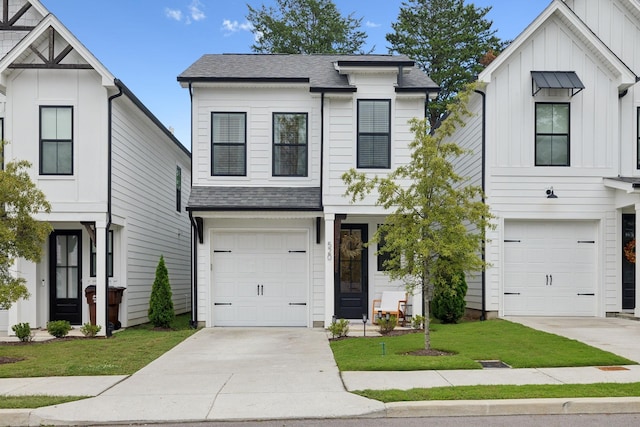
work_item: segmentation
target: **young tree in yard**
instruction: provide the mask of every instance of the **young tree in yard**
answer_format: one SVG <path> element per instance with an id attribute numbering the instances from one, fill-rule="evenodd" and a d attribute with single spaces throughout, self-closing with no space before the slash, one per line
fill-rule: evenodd
<path id="1" fill-rule="evenodd" d="M 31 180 L 28 170 L 31 165 L 25 161 L 14 161 L 3 164 L 4 142 L 0 140 L 0 165 L 4 165 L 0 172 L 0 309 L 7 309 L 21 298 L 26 299 L 29 295 L 24 278 L 16 277 L 11 272 L 11 268 L 17 258 L 23 258 L 37 263 L 40 259 L 43 245 L 52 228 L 49 223 L 35 220 L 32 216 L 37 213 L 50 212 L 50 206 L 44 195 Z"/>
<path id="2" fill-rule="evenodd" d="M 168 271 L 165 264 L 163 256 L 161 256 L 156 271 L 155 279 L 152 288 L 148 313 L 149 321 L 156 327 L 165 328 L 169 328 L 175 317 L 174 309 L 172 299 L 172 293 L 168 275 Z"/>
<path id="3" fill-rule="evenodd" d="M 246 18 L 252 24 L 256 42 L 251 46 L 253 51 L 259 53 L 310 54 L 345 54 L 362 53 L 362 47 L 367 37 L 366 33 L 360 30 L 362 19 L 353 18 L 353 13 L 346 17 L 342 16 L 332 0 L 277 0 L 277 11 L 272 7 L 268 8 L 263 5 L 260 9 L 255 9 L 248 5 L 249 13 Z"/>
<path id="4" fill-rule="evenodd" d="M 481 8 L 472 4 L 465 4 L 465 0 L 408 0 L 403 2 L 396 22 L 392 23 L 394 33 L 386 34 L 386 39 L 391 45 L 390 51 L 405 54 L 414 60 L 441 88 L 438 98 L 429 104 L 429 120 L 431 127 L 435 128 L 445 113 L 447 104 L 457 92 L 463 89 L 465 85 L 474 81 L 479 73 L 497 54 L 503 50 L 507 43 L 500 40 L 492 28 L 492 22 L 485 18 L 491 7 Z"/>
<path id="5" fill-rule="evenodd" d="M 429 330 L 429 304 L 433 296 L 435 282 L 438 278 L 450 276 L 462 271 L 479 271 L 485 266 L 480 253 L 486 227 L 490 227 L 491 216 L 487 205 L 483 203 L 481 188 L 468 184 L 467 179 L 457 175 L 451 162 L 466 152 L 456 144 L 448 141 L 457 127 L 463 125 L 462 117 L 468 113 L 466 106 L 473 85 L 458 95 L 457 102 L 450 104 L 450 113 L 434 134 L 430 134 L 426 120 L 411 119 L 410 124 L 416 139 L 409 145 L 412 152 L 409 163 L 394 170 L 385 176 L 370 176 L 353 169 L 343 175 L 343 179 L 347 185 L 346 195 L 354 202 L 361 200 L 376 189 L 378 193 L 376 203 L 391 212 L 371 240 L 376 243 L 384 235 L 384 244 L 380 251 L 390 254 L 385 266 L 386 272 L 392 279 L 402 279 L 410 291 L 421 289 L 424 296 L 425 338 L 425 350 L 431 350 Z"/>

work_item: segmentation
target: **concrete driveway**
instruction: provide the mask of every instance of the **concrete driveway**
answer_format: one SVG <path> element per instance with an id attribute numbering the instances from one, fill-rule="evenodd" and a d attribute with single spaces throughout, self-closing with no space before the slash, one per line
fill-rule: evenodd
<path id="1" fill-rule="evenodd" d="M 32 413 L 46 425 L 48 420 L 73 424 L 104 422 L 167 421 L 175 422 L 241 419 L 326 418 L 356 416 L 385 410 L 384 404 L 348 393 L 343 385 L 324 330 L 301 328 L 207 328 L 201 330 L 144 368 L 100 395 L 91 399 L 38 409 Z"/>
<path id="2" fill-rule="evenodd" d="M 628 319 L 611 317 L 603 318 L 579 317 L 506 317 L 504 319 L 539 330 L 573 339 L 640 363 L 640 322 Z"/>

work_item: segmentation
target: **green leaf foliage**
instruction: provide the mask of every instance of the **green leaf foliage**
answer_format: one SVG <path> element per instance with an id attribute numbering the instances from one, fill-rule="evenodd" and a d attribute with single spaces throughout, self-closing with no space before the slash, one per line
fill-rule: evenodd
<path id="1" fill-rule="evenodd" d="M 435 285 L 434 294 L 432 302 L 432 311 L 434 317 L 444 323 L 457 323 L 465 314 L 466 303 L 465 298 L 468 287 L 467 286 L 464 272 L 459 272 L 452 275 L 448 275 L 435 279 Z"/>
<path id="2" fill-rule="evenodd" d="M 39 190 L 31 180 L 29 173 L 30 163 L 25 161 L 12 161 L 4 164 L 4 158 L 0 154 L 0 164 L 4 165 L 0 172 L 0 309 L 7 309 L 14 303 L 22 298 L 27 299 L 29 295 L 24 279 L 16 276 L 12 273 L 11 269 L 16 259 L 21 258 L 35 262 L 40 260 L 43 245 L 51 231 L 51 226 L 46 222 L 35 220 L 34 215 L 40 213 L 50 213 L 50 207 L 43 192 Z M 4 142 L 0 142 L 0 151 L 4 152 Z"/>
<path id="3" fill-rule="evenodd" d="M 151 294 L 148 313 L 149 321 L 156 327 L 165 328 L 169 328 L 175 316 L 172 298 L 172 293 L 169 280 L 168 271 L 165 264 L 163 256 L 161 256 L 157 267 Z"/>
<path id="4" fill-rule="evenodd" d="M 481 188 L 470 184 L 466 178 L 456 173 L 453 161 L 467 152 L 450 140 L 457 127 L 463 125 L 462 117 L 469 114 L 467 107 L 468 98 L 475 86 L 470 84 L 449 106 L 449 116 L 434 133 L 430 134 L 426 120 L 411 119 L 410 124 L 415 139 L 410 144 L 411 158 L 408 163 L 395 169 L 385 176 L 372 176 L 352 169 L 342 176 L 347 186 L 346 194 L 354 202 L 361 200 L 370 193 L 377 189 L 376 204 L 385 208 L 389 214 L 373 236 L 372 241 L 377 243 L 384 235 L 384 244 L 378 253 L 389 253 L 389 258 L 385 263 L 386 274 L 392 279 L 403 280 L 409 290 L 422 289 L 425 296 L 425 308 L 428 309 L 433 293 L 436 278 L 449 276 L 462 271 L 467 272 L 483 270 L 485 264 L 480 254 L 485 230 L 490 226 L 491 214 L 483 199 Z M 427 311 L 425 330 L 425 348 L 430 349 Z"/>
<path id="5" fill-rule="evenodd" d="M 262 6 L 259 10 L 247 5 L 249 11 L 247 19 L 253 27 L 253 32 L 256 37 L 256 42 L 251 47 L 254 52 L 261 53 L 306 54 L 346 54 L 363 53 L 362 49 L 367 37 L 366 33 L 360 30 L 362 18 L 357 19 L 351 14 L 346 17 L 342 16 L 332 0 L 276 0 L 277 8 Z"/>
<path id="6" fill-rule="evenodd" d="M 485 18 L 492 7 L 477 7 L 472 3 L 461 0 L 406 0 L 402 5 L 396 22 L 392 23 L 393 33 L 387 34 L 386 39 L 391 45 L 390 51 L 404 54 L 416 61 L 417 65 L 429 75 L 441 88 L 437 101 L 429 103 L 429 118 L 431 126 L 435 127 L 445 114 L 447 103 L 468 83 L 475 81 L 477 76 L 487 63 L 504 49 L 507 43 L 500 40 L 496 35 L 496 30 L 492 28 L 493 22 Z"/>

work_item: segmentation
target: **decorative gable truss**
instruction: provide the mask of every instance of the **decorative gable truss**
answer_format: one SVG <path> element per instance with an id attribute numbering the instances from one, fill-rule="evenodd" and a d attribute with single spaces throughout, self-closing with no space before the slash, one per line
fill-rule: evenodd
<path id="1" fill-rule="evenodd" d="M 14 62 L 9 65 L 8 68 L 19 69 L 92 69 L 93 67 L 85 62 L 81 63 L 63 62 L 74 49 L 72 45 L 64 40 L 51 25 L 35 42 L 29 46 L 29 50 L 25 51 L 23 55 Z"/>
<path id="2" fill-rule="evenodd" d="M 30 31 L 34 29 L 37 21 L 33 22 L 28 13 L 32 8 L 33 6 L 28 0 L 16 11 L 11 11 L 10 0 L 2 0 L 2 15 L 0 23 L 0 31 Z"/>

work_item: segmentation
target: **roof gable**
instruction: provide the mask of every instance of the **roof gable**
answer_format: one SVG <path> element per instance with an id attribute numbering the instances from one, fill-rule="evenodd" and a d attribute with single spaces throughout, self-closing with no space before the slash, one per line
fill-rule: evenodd
<path id="1" fill-rule="evenodd" d="M 103 86 L 114 87 L 114 77 L 80 41 L 52 14 L 48 14 L 45 18 L 14 47 L 0 62 L 0 86 L 5 87 L 7 77 L 14 68 L 59 68 L 92 69 L 101 75 Z"/>
<path id="2" fill-rule="evenodd" d="M 481 82 L 489 83 L 492 79 L 492 74 L 505 63 L 509 60 L 510 56 L 516 52 L 533 37 L 538 30 L 554 19 L 559 20 L 572 34 L 589 48 L 612 73 L 618 77 L 618 86 L 621 91 L 636 83 L 637 77 L 629 67 L 608 48 L 562 0 L 552 0 L 549 6 L 484 70 L 480 74 L 478 78 Z"/>

